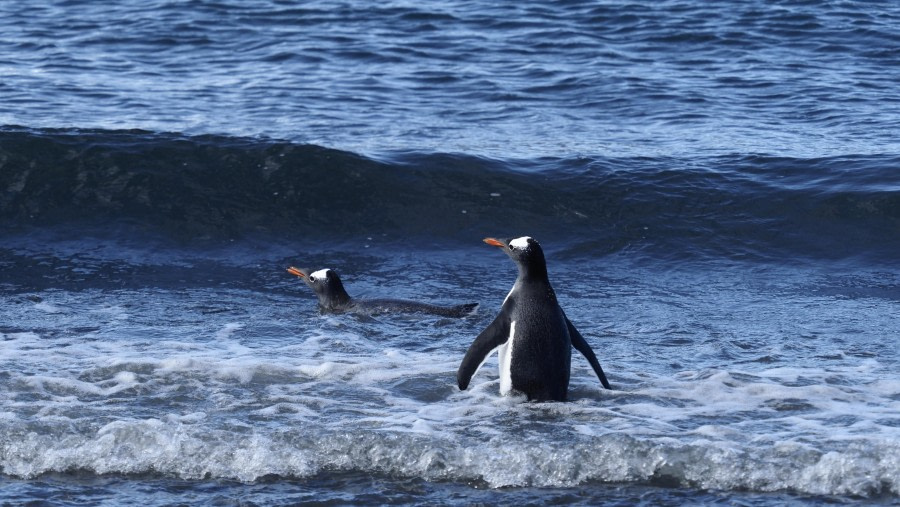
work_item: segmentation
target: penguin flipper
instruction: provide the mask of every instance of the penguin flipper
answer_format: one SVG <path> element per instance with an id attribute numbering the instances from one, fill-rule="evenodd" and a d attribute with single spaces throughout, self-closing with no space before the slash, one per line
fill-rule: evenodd
<path id="1" fill-rule="evenodd" d="M 612 389 L 605 375 L 599 362 L 590 346 L 566 316 L 566 322 L 570 336 L 572 346 L 582 354 L 588 361 L 604 387 L 611 390 Z"/>
<path id="2" fill-rule="evenodd" d="M 467 351 L 459 367 L 457 375 L 458 385 L 461 390 L 466 390 L 472 377 L 490 353 L 508 340 L 508 332 L 509 324 L 501 313 L 477 336 Z"/>

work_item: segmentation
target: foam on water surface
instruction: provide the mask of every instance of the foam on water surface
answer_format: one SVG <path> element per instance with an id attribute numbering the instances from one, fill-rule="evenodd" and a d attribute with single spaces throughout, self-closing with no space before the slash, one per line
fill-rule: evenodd
<path id="1" fill-rule="evenodd" d="M 175 291 L 149 289 L 44 293 L 43 302 L 61 310 L 49 315 L 18 294 L 3 294 L 1 317 L 16 327 L 2 329 L 0 355 L 6 373 L 0 394 L 3 407 L 0 464 L 7 475 L 26 478 L 70 470 L 130 474 L 161 473 L 185 479 L 216 478 L 253 482 L 269 475 L 305 479 L 329 470 L 380 473 L 438 481 L 481 481 L 492 487 L 569 487 L 592 483 L 673 483 L 684 487 L 867 496 L 898 495 L 900 386 L 893 376 L 897 359 L 869 333 L 869 348 L 880 355 L 859 354 L 841 330 L 824 321 L 809 354 L 778 318 L 764 324 L 728 310 L 763 300 L 711 280 L 685 288 L 700 305 L 681 322 L 665 309 L 684 296 L 672 292 L 654 302 L 638 294 L 617 296 L 601 320 L 563 290 L 559 299 L 600 355 L 615 390 L 602 391 L 586 362 L 574 355 L 569 403 L 528 403 L 516 396 L 501 396 L 494 357 L 463 393 L 455 385 L 455 371 L 471 339 L 494 316 L 477 314 L 472 321 L 430 318 L 365 320 L 347 316 L 297 316 L 297 295 L 198 287 Z M 738 327 L 780 342 L 780 360 L 755 361 L 770 351 L 743 348 Z M 877 321 L 891 302 L 867 299 L 864 305 L 846 301 L 843 309 Z M 790 296 L 780 302 L 801 309 L 807 296 Z M 499 298 L 487 280 L 479 299 Z M 676 277 L 653 279 L 657 286 L 683 281 Z M 701 305 L 706 298 L 717 301 L 716 308 Z M 471 287 L 453 289 L 471 296 Z"/>
<path id="2" fill-rule="evenodd" d="M 300 10 L 279 2 L 94 2 L 0 2 L 0 419 L 0 503 L 110 505 L 363 503 L 432 504 L 808 505 L 898 500 L 898 353 L 900 154 L 896 2 L 791 2 L 759 8 L 760 2 L 305 2 Z M 534 404 L 500 394 L 495 358 L 459 393 L 454 375 L 467 346 L 495 315 L 515 269 L 477 242 L 486 233 L 540 237 L 560 306 L 597 353 L 615 390 L 603 391 L 583 357 L 573 354 L 570 403 Z M 324 315 L 283 269 L 299 263 L 361 274 L 352 292 L 446 304 L 482 302 L 481 310 L 466 318 Z"/>

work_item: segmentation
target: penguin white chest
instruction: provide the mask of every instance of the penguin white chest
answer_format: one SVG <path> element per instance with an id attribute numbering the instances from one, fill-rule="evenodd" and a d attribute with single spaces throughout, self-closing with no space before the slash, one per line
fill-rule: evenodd
<path id="1" fill-rule="evenodd" d="M 512 390 L 511 369 L 513 350 L 513 345 L 515 337 L 515 333 L 516 321 L 511 321 L 509 336 L 506 342 L 498 348 L 498 355 L 500 375 L 500 391 L 501 395 L 506 395 Z"/>

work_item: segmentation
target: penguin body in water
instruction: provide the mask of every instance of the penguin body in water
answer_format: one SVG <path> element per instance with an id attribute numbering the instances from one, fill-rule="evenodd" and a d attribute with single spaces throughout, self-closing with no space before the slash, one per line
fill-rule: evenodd
<path id="1" fill-rule="evenodd" d="M 287 271 L 299 277 L 313 290 L 317 297 L 320 310 L 324 313 L 355 313 L 369 315 L 388 313 L 423 313 L 456 318 L 465 316 L 474 312 L 478 304 L 473 303 L 450 306 L 442 306 L 401 299 L 357 299 L 351 298 L 345 289 L 337 273 L 331 269 L 322 269 L 315 271 L 294 267 L 290 267 Z"/>

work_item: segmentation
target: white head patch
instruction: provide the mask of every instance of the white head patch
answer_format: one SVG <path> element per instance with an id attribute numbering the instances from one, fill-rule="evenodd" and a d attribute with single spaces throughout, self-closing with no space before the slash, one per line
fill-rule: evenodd
<path id="1" fill-rule="evenodd" d="M 327 268 L 326 268 L 314 272 L 309 275 L 311 281 L 325 280 L 327 277 L 327 272 L 331 270 Z"/>
<path id="2" fill-rule="evenodd" d="M 528 246 L 528 241 L 532 239 L 531 237 L 527 236 L 523 236 L 510 241 L 509 245 L 516 249 L 526 249 Z"/>

